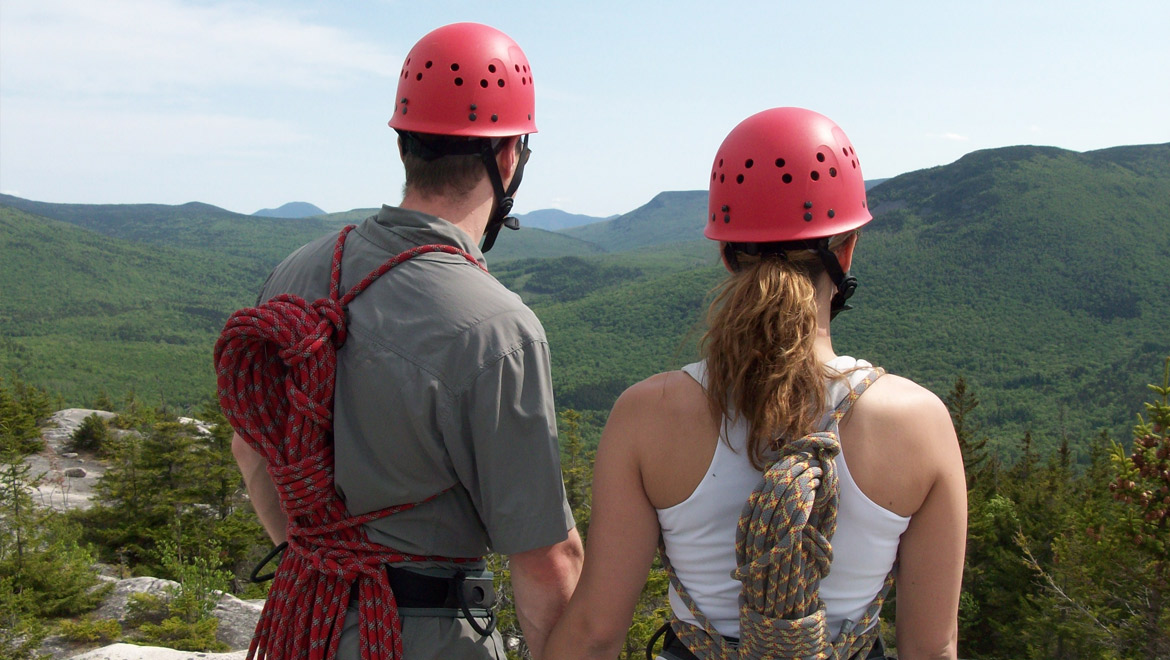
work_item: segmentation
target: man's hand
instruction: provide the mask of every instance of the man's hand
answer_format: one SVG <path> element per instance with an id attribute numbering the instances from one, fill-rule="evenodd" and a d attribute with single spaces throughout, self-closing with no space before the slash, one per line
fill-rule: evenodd
<path id="1" fill-rule="evenodd" d="M 533 550 L 510 555 L 511 580 L 516 602 L 517 615 L 532 657 L 536 660 L 540 660 L 549 634 L 572 594 L 580 574 L 583 561 L 583 547 L 578 531 L 574 528 L 569 531 L 568 538 L 560 543 Z"/>

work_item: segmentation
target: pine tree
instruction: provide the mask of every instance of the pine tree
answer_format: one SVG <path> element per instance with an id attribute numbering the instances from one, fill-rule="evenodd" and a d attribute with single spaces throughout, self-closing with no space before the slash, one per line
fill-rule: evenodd
<path id="1" fill-rule="evenodd" d="M 1022 630 L 1036 657 L 1053 657 L 1058 651 L 1066 657 L 1156 658 L 1170 657 L 1170 525 L 1167 514 L 1170 504 L 1170 363 L 1167 359 L 1162 386 L 1151 386 L 1158 399 L 1146 405 L 1147 416 L 1135 427 L 1132 451 L 1127 452 L 1115 442 L 1106 453 L 1107 434 L 1102 433 L 1092 445 L 1090 466 L 1078 480 L 1074 492 L 1076 502 L 1061 534 L 1055 539 L 1050 560 L 1026 552 L 1026 560 L 1044 588 L 1032 598 L 1036 608 L 1024 619 Z"/>
<path id="2" fill-rule="evenodd" d="M 16 595 L 5 604 L 12 609 L 6 615 L 15 621 L 21 613 L 36 616 L 57 616 L 78 613 L 94 606 L 100 596 L 91 589 L 96 582 L 92 555 L 77 543 L 78 529 L 53 510 L 35 505 L 31 493 L 37 482 L 21 453 L 10 449 L 0 452 L 0 572 Z M 9 435 L 7 427 L 0 423 L 0 438 Z M 3 444 L 10 446 L 14 444 L 9 437 Z"/>
<path id="3" fill-rule="evenodd" d="M 951 416 L 962 455 L 967 482 L 968 490 L 972 489 L 978 481 L 987 457 L 986 444 L 989 438 L 976 439 L 982 426 L 974 419 L 972 413 L 979 404 L 979 400 L 974 393 L 969 390 L 964 377 L 959 375 L 951 390 L 944 399 Z"/>

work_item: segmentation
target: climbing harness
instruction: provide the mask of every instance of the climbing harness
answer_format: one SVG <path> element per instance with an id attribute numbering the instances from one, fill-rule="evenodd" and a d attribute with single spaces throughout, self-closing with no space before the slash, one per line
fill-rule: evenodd
<path id="1" fill-rule="evenodd" d="M 669 623 L 671 632 L 694 657 L 704 660 L 787 658 L 842 660 L 867 656 L 878 640 L 879 626 L 874 625 L 888 591 L 894 584 L 895 566 L 858 623 L 847 622 L 838 634 L 828 630 L 824 605 L 819 598 L 819 582 L 827 574 L 832 557 L 831 539 L 835 531 L 839 489 L 834 457 L 840 450 L 837 427 L 855 400 L 885 371 L 876 369 L 862 380 L 836 408 L 827 413 L 818 431 L 782 445 L 779 458 L 767 470 L 743 508 L 736 534 L 737 567 L 732 576 L 742 582 L 739 613 L 740 639 L 730 641 L 719 634 L 683 587 L 660 540 L 660 555 L 672 585 L 699 625 L 673 618 Z"/>
<path id="2" fill-rule="evenodd" d="M 457 255 L 487 272 L 473 256 L 455 246 L 434 244 L 411 248 L 382 263 L 342 296 L 340 290 L 342 251 L 352 224 L 340 231 L 333 253 L 329 295 L 310 303 L 293 294 L 282 294 L 258 306 L 232 313 L 214 349 L 220 404 L 233 428 L 265 461 L 288 520 L 287 543 L 248 652 L 248 658 L 329 660 L 336 654 L 348 605 L 356 597 L 359 616 L 359 645 L 363 660 L 403 658 L 399 606 L 385 564 L 422 561 L 475 562 L 482 558 L 453 558 L 407 554 L 371 541 L 361 525 L 407 510 L 440 496 L 444 490 L 418 502 L 397 505 L 351 517 L 334 487 L 332 421 L 337 351 L 347 339 L 347 305 L 379 277 L 409 259 L 435 252 Z"/>

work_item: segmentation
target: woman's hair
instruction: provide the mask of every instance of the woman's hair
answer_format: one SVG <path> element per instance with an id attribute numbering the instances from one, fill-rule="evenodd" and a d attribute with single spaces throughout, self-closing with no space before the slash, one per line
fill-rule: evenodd
<path id="1" fill-rule="evenodd" d="M 780 447 L 785 438 L 797 438 L 815 430 L 825 404 L 825 370 L 818 362 L 813 349 L 817 326 L 816 280 L 825 269 L 813 251 L 794 249 L 782 257 L 774 255 L 759 257 L 738 254 L 739 268 L 721 286 L 708 311 L 708 329 L 702 339 L 701 350 L 706 361 L 708 380 L 706 391 L 712 412 L 727 420 L 745 418 L 749 428 L 747 452 L 756 469 L 764 469 L 770 454 Z M 833 249 L 853 232 L 836 236 L 830 244 Z"/>

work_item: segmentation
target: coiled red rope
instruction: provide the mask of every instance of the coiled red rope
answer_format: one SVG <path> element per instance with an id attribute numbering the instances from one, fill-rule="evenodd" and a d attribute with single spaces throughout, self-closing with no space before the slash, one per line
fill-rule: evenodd
<path id="1" fill-rule="evenodd" d="M 401 624 L 395 599 L 383 563 L 432 560 L 473 561 L 479 558 L 450 558 L 409 555 L 370 541 L 361 524 L 415 507 L 423 502 L 402 504 L 351 518 L 333 485 L 332 415 L 337 351 L 346 341 L 346 306 L 373 282 L 402 262 L 433 251 L 459 255 L 487 272 L 473 256 L 451 245 L 429 245 L 412 248 L 383 263 L 344 295 L 340 295 L 341 257 L 351 225 L 341 231 L 334 248 L 329 296 L 310 303 L 295 295 L 281 294 L 257 307 L 240 310 L 232 314 L 214 348 L 220 404 L 233 428 L 265 460 L 288 521 L 288 542 L 249 649 L 248 658 L 327 660 L 335 656 L 355 579 L 359 602 L 359 647 L 363 660 L 402 658 Z"/>

